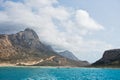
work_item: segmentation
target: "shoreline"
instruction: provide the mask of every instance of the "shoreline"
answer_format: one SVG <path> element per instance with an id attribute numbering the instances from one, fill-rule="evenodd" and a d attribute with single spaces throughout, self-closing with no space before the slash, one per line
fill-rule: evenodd
<path id="1" fill-rule="evenodd" d="M 93 69 L 120 69 L 120 67 L 78 67 L 64 66 L 23 66 L 9 65 L 0 65 L 0 68 L 7 67 L 21 68 L 59 68 L 57 69 L 62 68 L 68 68 L 66 69 L 75 68 L 80 68 Z"/>

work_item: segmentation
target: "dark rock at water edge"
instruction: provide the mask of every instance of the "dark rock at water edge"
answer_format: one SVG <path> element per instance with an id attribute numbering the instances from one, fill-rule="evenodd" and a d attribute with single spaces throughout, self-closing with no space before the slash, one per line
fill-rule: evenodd
<path id="1" fill-rule="evenodd" d="M 94 66 L 107 66 L 116 67 L 120 67 L 120 49 L 111 49 L 113 50 L 108 50 L 104 52 L 103 57 L 99 60 L 92 64 Z"/>

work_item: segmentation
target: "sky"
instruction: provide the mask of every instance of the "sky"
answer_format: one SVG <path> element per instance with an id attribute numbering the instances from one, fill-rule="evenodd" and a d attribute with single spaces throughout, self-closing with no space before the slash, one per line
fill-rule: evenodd
<path id="1" fill-rule="evenodd" d="M 86 60 L 90 62 L 91 63 L 101 58 L 105 50 L 117 48 L 120 48 L 120 40 L 119 36 L 120 30 L 120 4 L 119 6 L 120 1 L 118 0 L 0 0 L 0 33 L 5 34 L 15 33 L 19 31 L 23 30 L 28 27 L 34 29 L 37 33 L 39 35 L 40 41 L 41 41 L 46 44 L 51 45 L 53 49 L 59 52 L 66 50 L 70 51 L 81 60 Z"/>

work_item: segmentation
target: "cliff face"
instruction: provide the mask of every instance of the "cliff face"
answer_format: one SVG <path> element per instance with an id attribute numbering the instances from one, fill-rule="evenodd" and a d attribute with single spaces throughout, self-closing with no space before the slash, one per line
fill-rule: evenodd
<path id="1" fill-rule="evenodd" d="M 22 31 L 16 34 L 9 35 L 9 38 L 12 44 L 12 45 L 26 48 L 37 50 L 44 50 L 45 48 L 45 46 L 40 42 L 39 38 L 35 32 L 31 29 L 27 28 L 27 29 L 24 30 L 26 31 Z"/>
<path id="2" fill-rule="evenodd" d="M 44 66 L 85 66 L 86 64 L 86 62 L 72 60 L 59 55 L 49 46 L 44 45 L 42 42 L 40 42 L 39 38 L 35 32 L 31 29 L 28 28 L 23 31 L 19 32 L 15 34 L 7 35 L 0 35 L 0 64 L 5 63 L 7 63 L 17 65 L 34 65 L 41 66 L 39 65 Z"/>
<path id="3" fill-rule="evenodd" d="M 114 66 L 112 67 L 117 66 L 115 67 L 119 66 L 120 68 L 120 49 L 112 49 L 114 50 L 109 50 L 105 51 L 102 58 L 94 63 L 92 64 L 95 66 Z"/>
<path id="4" fill-rule="evenodd" d="M 0 35 L 0 59 L 3 60 L 8 60 L 8 59 L 13 57 L 16 53 L 16 52 L 13 46 L 10 41 L 8 36 L 6 35 Z"/>

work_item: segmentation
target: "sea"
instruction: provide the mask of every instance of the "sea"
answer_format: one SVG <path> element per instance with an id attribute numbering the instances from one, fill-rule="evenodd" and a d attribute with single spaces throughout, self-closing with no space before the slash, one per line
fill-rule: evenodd
<path id="1" fill-rule="evenodd" d="M 120 80 L 120 69 L 104 68 L 61 68 L 53 67 L 55 68 L 51 67 L 47 68 L 47 67 L 42 68 L 40 67 L 0 67 L 0 80 Z"/>

